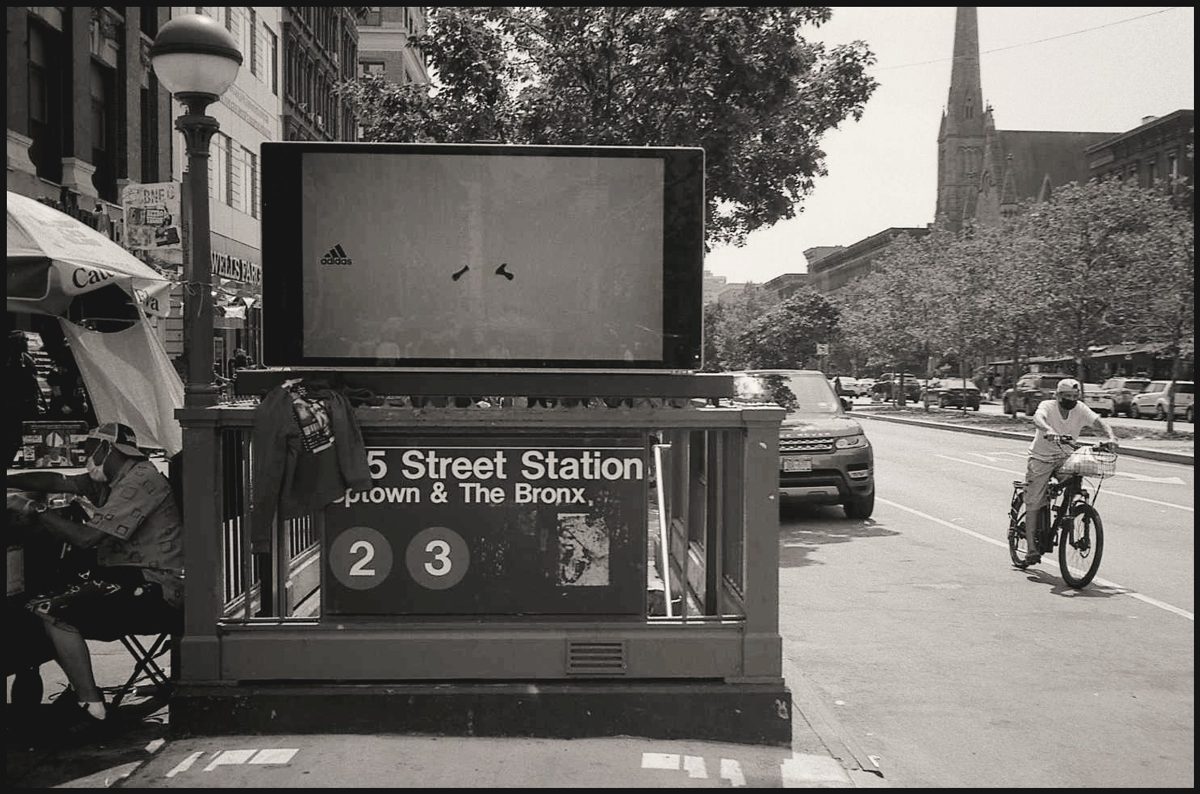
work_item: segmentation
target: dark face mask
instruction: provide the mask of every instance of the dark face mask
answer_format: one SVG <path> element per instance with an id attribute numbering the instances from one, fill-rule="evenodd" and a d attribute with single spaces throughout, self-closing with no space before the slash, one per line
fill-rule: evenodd
<path id="1" fill-rule="evenodd" d="M 1079 402 L 1075 399 L 1067 398 L 1059 398 L 1058 402 L 1061 407 L 1066 410 L 1070 410 Z"/>

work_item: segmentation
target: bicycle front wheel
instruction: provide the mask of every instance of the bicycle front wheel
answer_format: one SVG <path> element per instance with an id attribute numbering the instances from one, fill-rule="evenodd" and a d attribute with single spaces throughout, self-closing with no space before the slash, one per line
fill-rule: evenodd
<path id="1" fill-rule="evenodd" d="M 1090 505 L 1080 503 L 1072 509 L 1072 523 L 1061 531 L 1059 546 L 1059 560 L 1061 572 L 1066 583 L 1073 588 L 1080 589 L 1087 586 L 1095 577 L 1101 561 L 1104 545 L 1103 528 L 1101 519 L 1097 511 Z"/>
<path id="2" fill-rule="evenodd" d="M 1008 544 L 1011 560 L 1014 566 L 1020 569 L 1028 568 L 1027 555 L 1027 541 L 1025 529 L 1026 515 L 1022 492 L 1018 490 L 1014 495 L 1010 507 L 1010 525 L 1008 531 Z"/>

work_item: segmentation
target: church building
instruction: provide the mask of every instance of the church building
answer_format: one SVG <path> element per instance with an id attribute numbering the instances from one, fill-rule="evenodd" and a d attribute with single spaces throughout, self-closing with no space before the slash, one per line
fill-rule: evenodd
<path id="1" fill-rule="evenodd" d="M 1046 200 L 1051 188 L 1073 182 L 1086 183 L 1091 176 L 1086 149 L 1114 136 L 1114 132 L 1083 132 L 1017 131 L 996 129 L 992 107 L 984 103 L 981 82 L 977 13 L 976 7 L 957 8 L 950 89 L 938 136 L 938 173 L 935 223 L 959 231 L 967 220 L 992 225 L 1008 214 L 1016 212 L 1019 200 Z"/>

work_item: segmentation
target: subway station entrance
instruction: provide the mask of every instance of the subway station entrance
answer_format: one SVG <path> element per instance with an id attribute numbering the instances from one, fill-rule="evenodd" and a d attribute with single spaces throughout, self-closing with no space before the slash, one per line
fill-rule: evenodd
<path id="1" fill-rule="evenodd" d="M 703 347 L 704 155 L 696 148 L 278 142 L 263 144 L 263 343 L 267 370 L 240 370 L 234 401 L 183 408 L 186 590 L 181 672 L 170 723 L 175 732 L 415 731 L 480 735 L 597 736 L 625 734 L 777 744 L 790 742 L 791 700 L 782 677 L 778 616 L 778 435 L 783 409 L 735 405 L 731 375 L 700 374 Z M 331 442 L 337 455 L 360 458 L 354 486 L 328 492 L 320 476 L 275 503 L 279 469 Z M 332 439 L 325 439 L 308 390 L 339 406 Z M 288 438 L 260 432 L 264 423 L 297 429 Z"/>

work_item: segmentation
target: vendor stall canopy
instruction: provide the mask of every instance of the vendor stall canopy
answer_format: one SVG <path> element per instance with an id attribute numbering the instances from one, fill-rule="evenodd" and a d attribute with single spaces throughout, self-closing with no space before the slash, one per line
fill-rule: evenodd
<path id="1" fill-rule="evenodd" d="M 7 311 L 66 316 L 73 301 L 83 296 L 114 285 L 136 300 L 148 315 L 166 316 L 169 309 L 168 292 L 172 282 L 101 233 L 73 218 L 33 199 L 8 191 L 6 239 L 7 265 Z"/>

